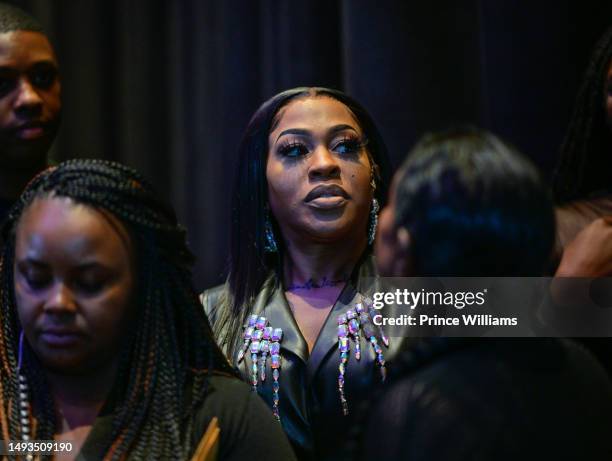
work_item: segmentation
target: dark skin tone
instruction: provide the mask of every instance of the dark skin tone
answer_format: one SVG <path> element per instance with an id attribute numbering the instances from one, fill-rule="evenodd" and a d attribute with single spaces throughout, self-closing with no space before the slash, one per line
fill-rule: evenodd
<path id="1" fill-rule="evenodd" d="M 56 135 L 61 115 L 61 88 L 57 60 L 49 42 L 43 34 L 30 31 L 16 31 L 0 34 L 0 198 L 15 199 L 32 176 L 47 166 L 47 153 Z"/>
<path id="2" fill-rule="evenodd" d="M 36 200 L 24 213 L 17 227 L 15 257 L 15 293 L 19 317 L 28 343 L 43 365 L 56 405 L 58 424 L 55 440 L 73 442 L 73 451 L 55 459 L 73 459 L 78 453 L 87 436 L 115 381 L 120 356 L 132 315 L 131 300 L 134 279 L 132 247 L 129 236 L 124 226 L 111 215 L 74 202 L 69 199 L 53 197 Z"/>
<path id="3" fill-rule="evenodd" d="M 372 167 L 363 142 L 363 132 L 351 112 L 341 103 L 329 97 L 308 97 L 290 102 L 278 115 L 278 123 L 269 136 L 269 149 L 266 173 L 270 208 L 279 225 L 287 251 L 283 269 L 285 294 L 301 331 L 311 351 L 328 315 L 367 244 L 366 230 L 373 193 L 371 183 Z"/>
<path id="4" fill-rule="evenodd" d="M 612 275 L 612 220 L 611 216 L 597 218 L 580 230 L 571 241 L 564 246 L 561 261 L 555 275 L 561 277 L 602 277 Z M 612 62 L 611 60 L 604 83 L 604 107 L 608 129 L 612 132 Z"/>

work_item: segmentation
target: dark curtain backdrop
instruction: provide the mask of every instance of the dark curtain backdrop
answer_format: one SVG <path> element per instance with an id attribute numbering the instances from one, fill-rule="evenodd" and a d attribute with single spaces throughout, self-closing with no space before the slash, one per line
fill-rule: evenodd
<path id="1" fill-rule="evenodd" d="M 470 122 L 493 130 L 535 160 L 546 177 L 550 175 L 592 44 L 612 20 L 612 2 L 582 2 L 507 0 L 426 1 L 318 0 L 186 0 L 180 1 L 124 0 L 26 0 L 13 2 L 37 16 L 48 30 L 59 56 L 63 83 L 64 118 L 61 132 L 53 150 L 53 158 L 96 157 L 118 160 L 140 169 L 175 206 L 189 233 L 192 248 L 198 257 L 195 275 L 199 289 L 221 282 L 227 256 L 230 193 L 237 145 L 249 117 L 261 102 L 280 90 L 301 85 L 332 86 L 349 92 L 371 111 L 387 142 L 396 166 L 422 133 L 455 122 Z"/>

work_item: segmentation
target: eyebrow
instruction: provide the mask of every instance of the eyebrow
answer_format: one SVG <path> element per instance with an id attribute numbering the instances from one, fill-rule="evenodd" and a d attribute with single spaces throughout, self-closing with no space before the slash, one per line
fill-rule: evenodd
<path id="1" fill-rule="evenodd" d="M 37 61 L 33 63 L 29 66 L 29 69 L 39 67 L 48 67 L 52 68 L 59 73 L 59 66 L 55 61 L 47 59 L 42 59 L 44 60 Z M 0 71 L 15 71 L 15 66 L 8 64 L 2 64 L 0 67 Z"/>
<path id="2" fill-rule="evenodd" d="M 284 131 L 280 133 L 275 142 L 277 142 L 282 136 L 290 134 L 301 135 L 303 136 L 311 134 L 310 130 L 298 128 L 291 128 Z M 329 130 L 331 135 L 341 131 L 347 130 L 351 130 L 357 133 L 356 129 L 350 125 L 344 124 L 340 124 L 334 126 Z"/>
<path id="3" fill-rule="evenodd" d="M 41 268 L 48 268 L 49 264 L 38 259 L 30 257 L 23 258 L 25 259 L 15 261 L 19 265 L 29 265 Z M 98 261 L 89 261 L 76 266 L 76 269 L 84 271 L 85 270 L 97 268 L 104 268 L 108 267 L 103 263 Z"/>

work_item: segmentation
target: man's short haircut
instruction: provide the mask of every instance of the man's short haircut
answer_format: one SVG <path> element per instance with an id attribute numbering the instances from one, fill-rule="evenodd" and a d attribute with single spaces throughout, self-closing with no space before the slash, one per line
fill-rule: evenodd
<path id="1" fill-rule="evenodd" d="M 0 33 L 5 33 L 17 31 L 31 31 L 45 34 L 43 27 L 35 18 L 21 9 L 12 5 L 4 3 L 0 3 Z"/>

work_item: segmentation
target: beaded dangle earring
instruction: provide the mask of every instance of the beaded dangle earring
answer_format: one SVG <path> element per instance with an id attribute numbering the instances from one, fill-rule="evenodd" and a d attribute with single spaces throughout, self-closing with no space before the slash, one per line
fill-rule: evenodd
<path id="1" fill-rule="evenodd" d="M 370 214 L 368 232 L 368 245 L 372 245 L 374 243 L 378 221 L 379 204 L 376 198 L 372 198 L 372 205 L 370 210 Z"/>
<path id="2" fill-rule="evenodd" d="M 265 220 L 264 226 L 265 238 L 265 244 L 264 248 L 265 252 L 270 253 L 274 253 L 278 252 L 278 247 L 275 238 L 269 211 L 268 207 L 266 207 L 264 220 Z"/>
<path id="3" fill-rule="evenodd" d="M 373 198 L 370 210 L 369 222 L 368 227 L 368 245 L 372 245 L 374 242 L 377 228 L 378 220 L 379 204 L 376 198 Z M 372 166 L 371 171 L 371 179 L 370 184 L 373 194 L 377 189 L 375 179 L 377 167 Z"/>
<path id="4" fill-rule="evenodd" d="M 17 367 L 18 385 L 19 390 L 18 399 L 18 405 L 21 439 L 24 443 L 30 441 L 31 435 L 31 431 L 29 415 L 30 411 L 28 397 L 28 387 L 26 377 L 22 374 L 23 352 L 23 348 L 24 334 L 22 329 L 19 338 L 18 361 Z M 34 460 L 33 455 L 27 454 L 24 458 L 29 461 Z"/>

